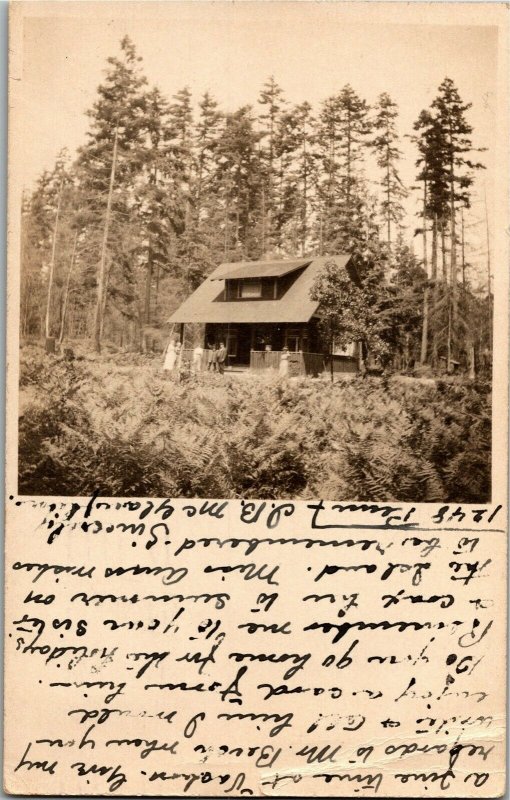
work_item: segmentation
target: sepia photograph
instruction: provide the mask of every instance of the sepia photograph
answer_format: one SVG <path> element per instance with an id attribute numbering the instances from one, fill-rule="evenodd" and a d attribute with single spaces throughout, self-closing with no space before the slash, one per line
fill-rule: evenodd
<path id="1" fill-rule="evenodd" d="M 68 1 L 65 13 L 27 15 L 23 20 L 22 77 L 17 88 L 20 161 L 18 493 L 22 495 L 265 498 L 481 503 L 491 501 L 494 292 L 508 265 L 494 257 L 498 27 L 455 23 L 419 24 L 347 16 L 344 3 L 290 4 L 226 3 L 95 3 L 98 14 L 74 15 Z"/>
<path id="2" fill-rule="evenodd" d="M 210 1 L 14 0 L 9 5 L 9 111 L 4 602 L 3 789 L 9 796 L 328 798 L 496 798 L 506 790 L 508 475 L 509 102 L 510 8 L 505 2 Z"/>

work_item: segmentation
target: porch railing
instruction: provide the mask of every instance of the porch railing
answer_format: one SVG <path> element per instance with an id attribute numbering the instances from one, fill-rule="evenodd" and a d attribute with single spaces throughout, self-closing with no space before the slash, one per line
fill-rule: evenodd
<path id="1" fill-rule="evenodd" d="M 300 352 L 289 351 L 288 376 L 300 376 L 304 375 L 315 376 L 330 370 L 330 363 L 329 358 L 320 353 Z M 282 351 L 269 350 L 257 351 L 253 349 L 250 353 L 250 370 L 259 372 L 271 369 L 279 371 Z M 357 372 L 357 359 L 350 357 L 333 356 L 334 373 Z M 193 359 L 193 351 L 186 347 L 182 352 L 181 361 L 190 363 Z M 201 371 L 207 370 L 210 351 L 204 349 L 201 361 Z M 225 365 L 228 369 L 229 360 L 227 359 Z"/>
<path id="2" fill-rule="evenodd" d="M 289 366 L 288 373 L 290 376 L 305 375 L 317 375 L 323 372 L 325 368 L 325 363 L 324 356 L 318 353 L 300 352 L 289 352 Z M 281 351 L 256 351 L 252 350 L 250 354 L 250 368 L 255 371 L 260 371 L 268 369 L 273 369 L 278 370 L 280 366 L 281 356 Z"/>
<path id="3" fill-rule="evenodd" d="M 250 355 L 250 369 L 257 371 L 268 369 L 279 369 L 281 351 L 259 351 L 251 350 Z"/>

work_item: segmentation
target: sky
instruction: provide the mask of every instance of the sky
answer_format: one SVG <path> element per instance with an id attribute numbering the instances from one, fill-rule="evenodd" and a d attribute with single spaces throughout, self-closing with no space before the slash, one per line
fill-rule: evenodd
<path id="1" fill-rule="evenodd" d="M 187 84 L 196 99 L 208 89 L 226 111 L 256 101 L 263 83 L 272 74 L 292 104 L 308 100 L 317 110 L 321 101 L 348 83 L 371 104 L 383 90 L 389 93 L 400 107 L 400 134 L 409 134 L 420 111 L 429 106 L 445 76 L 453 78 L 464 101 L 474 103 L 468 115 L 476 145 L 489 149 L 479 157 L 488 166 L 477 186 L 480 197 L 486 184 L 491 208 L 495 158 L 497 38 L 499 30 L 492 24 L 480 24 L 480 19 L 462 4 L 454 15 L 450 4 L 401 4 L 310 2 L 188 2 L 134 3 L 114 2 L 68 2 L 26 4 L 31 13 L 24 18 L 21 80 L 19 94 L 23 118 L 22 136 L 26 139 L 21 167 L 21 182 L 28 189 L 43 169 L 52 167 L 59 150 L 66 145 L 72 153 L 83 141 L 89 123 L 84 111 L 92 106 L 108 57 L 118 53 L 120 40 L 126 33 L 135 44 L 150 84 L 156 84 L 169 98 Z M 402 176 L 406 183 L 413 182 L 415 153 L 411 142 L 404 137 Z"/>

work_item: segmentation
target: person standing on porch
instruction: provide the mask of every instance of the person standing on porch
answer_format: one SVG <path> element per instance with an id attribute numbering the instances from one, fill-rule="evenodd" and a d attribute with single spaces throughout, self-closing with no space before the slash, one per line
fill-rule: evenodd
<path id="1" fill-rule="evenodd" d="M 171 371 L 174 369 L 177 356 L 177 354 L 175 346 L 175 342 L 173 338 L 171 338 L 166 351 L 165 356 L 163 368 L 164 371 Z"/>
<path id="2" fill-rule="evenodd" d="M 216 354 L 217 368 L 221 375 L 224 373 L 225 362 L 227 354 L 226 346 L 221 342 L 219 348 Z"/>
<path id="3" fill-rule="evenodd" d="M 289 351 L 287 346 L 284 346 L 280 356 L 279 373 L 280 377 L 288 377 L 289 371 Z"/>
<path id="4" fill-rule="evenodd" d="M 208 360 L 207 367 L 208 371 L 216 371 L 217 365 L 217 353 L 216 346 L 215 344 L 209 345 L 208 350 Z"/>
<path id="5" fill-rule="evenodd" d="M 193 349 L 193 372 L 197 372 L 201 371 L 202 365 L 203 347 L 199 344 Z"/>

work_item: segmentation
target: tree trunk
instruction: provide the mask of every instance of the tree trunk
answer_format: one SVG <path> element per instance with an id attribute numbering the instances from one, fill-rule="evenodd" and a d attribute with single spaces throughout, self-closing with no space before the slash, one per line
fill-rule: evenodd
<path id="1" fill-rule="evenodd" d="M 228 238 L 229 236 L 229 214 L 230 212 L 229 199 L 226 194 L 225 199 L 225 208 L 224 231 L 224 256 L 226 259 L 229 246 Z"/>
<path id="2" fill-rule="evenodd" d="M 303 141 L 303 184 L 302 207 L 303 210 L 302 215 L 302 230 L 301 237 L 302 235 L 301 248 L 301 256 L 304 256 L 306 249 L 307 227 L 307 204 L 308 200 L 307 173 L 307 168 L 306 135 L 306 129 L 304 126 Z"/>
<path id="3" fill-rule="evenodd" d="M 437 271 L 438 261 L 438 229 L 437 214 L 434 212 L 432 227 L 432 241 L 431 264 L 431 277 L 433 286 L 432 310 L 434 317 L 432 327 L 432 350 L 431 359 L 433 368 L 437 365 L 437 321 L 435 317 L 438 301 L 438 288 Z"/>
<path id="4" fill-rule="evenodd" d="M 468 359 L 469 367 L 468 376 L 469 380 L 475 380 L 476 376 L 475 365 L 475 351 L 474 344 L 470 338 L 468 345 Z"/>
<path id="5" fill-rule="evenodd" d="M 424 183 L 423 206 L 422 216 L 423 222 L 423 259 L 424 269 L 428 279 L 428 260 L 427 237 L 427 181 L 425 178 Z M 390 231 L 390 228 L 388 228 L 388 235 Z"/>
<path id="6" fill-rule="evenodd" d="M 448 316 L 447 339 L 447 374 L 451 374 L 452 370 L 452 312 L 451 291 L 451 287 L 447 289 L 447 306 Z"/>
<path id="7" fill-rule="evenodd" d="M 433 282 L 437 282 L 438 245 L 437 239 L 438 227 L 437 218 L 437 214 L 434 214 L 433 220 L 432 231 L 432 242 L 431 265 L 431 277 Z"/>
<path id="8" fill-rule="evenodd" d="M 56 246 L 60 213 L 63 184 L 63 179 L 61 179 L 58 194 L 58 198 L 52 242 L 52 246 L 48 284 L 45 323 L 45 334 L 47 348 L 51 333 L 51 306 L 54 278 L 55 264 Z"/>
<path id="9" fill-rule="evenodd" d="M 155 288 L 155 304 L 154 308 L 156 320 L 158 317 L 159 290 L 160 286 L 160 266 L 159 261 L 156 264 Z"/>
<path id="10" fill-rule="evenodd" d="M 151 294 L 153 271 L 153 263 L 151 242 L 149 237 L 148 253 L 147 258 L 146 282 L 145 289 L 145 295 L 144 314 L 145 324 L 149 326 L 151 319 Z"/>
<path id="11" fill-rule="evenodd" d="M 441 246 L 442 268 L 443 280 L 446 286 L 448 283 L 448 273 L 446 257 L 446 238 L 444 222 L 443 220 L 441 223 Z"/>
<path id="12" fill-rule="evenodd" d="M 75 302 L 71 301 L 69 305 L 69 309 L 68 316 L 69 321 L 68 328 L 69 334 L 73 339 L 76 335 L 76 315 Z"/>
<path id="13" fill-rule="evenodd" d="M 347 154 L 346 158 L 347 164 L 347 182 L 346 201 L 346 205 L 347 213 L 350 213 L 351 185 L 351 146 L 352 142 L 351 127 L 351 121 L 350 112 L 348 109 L 347 116 Z"/>
<path id="14" fill-rule="evenodd" d="M 108 293 L 108 286 L 110 277 L 111 269 L 111 259 L 108 259 L 106 266 L 104 281 L 103 303 L 102 308 L 101 317 L 100 336 L 102 340 L 104 328 L 104 324 Z"/>
<path id="15" fill-rule="evenodd" d="M 466 273 L 465 250 L 465 235 L 464 214 L 464 210 L 465 209 L 461 208 L 461 240 L 462 278 L 462 285 L 464 292 L 466 289 Z"/>
<path id="16" fill-rule="evenodd" d="M 97 297 L 94 321 L 94 348 L 97 353 L 101 353 L 101 342 L 103 327 L 103 320 L 106 306 L 107 252 L 108 237 L 111 217 L 112 198 L 115 179 L 118 143 L 118 123 L 115 130 L 109 188 L 103 234 L 100 260 L 98 272 L 98 284 Z"/>
<path id="17" fill-rule="evenodd" d="M 429 323 L 429 287 L 427 284 L 424 289 L 423 306 L 423 312 L 422 329 L 421 344 L 420 361 L 421 365 L 426 364 L 427 360 L 428 331 Z"/>
<path id="18" fill-rule="evenodd" d="M 198 170 L 196 191 L 195 198 L 195 227 L 197 231 L 199 230 L 201 221 L 202 199 L 203 170 L 204 150 L 202 150 L 198 162 Z"/>
<path id="19" fill-rule="evenodd" d="M 489 323 L 488 327 L 489 339 L 489 352 L 492 359 L 492 355 L 493 321 L 492 296 L 491 256 L 489 231 L 488 210 L 486 193 L 484 193 L 485 212 L 486 232 L 487 264 L 487 282 L 488 304 L 488 309 Z"/>
<path id="20" fill-rule="evenodd" d="M 408 372 L 409 368 L 410 355 L 410 351 L 409 346 L 410 336 L 408 332 L 406 332 L 404 338 L 403 364 L 405 372 Z"/>
<path id="21" fill-rule="evenodd" d="M 424 365 L 427 360 L 428 334 L 429 316 L 429 297 L 428 274 L 427 230 L 427 182 L 425 178 L 424 183 L 423 212 L 423 262 L 426 275 L 427 283 L 424 290 L 423 307 L 421 345 L 420 358 L 420 364 Z"/>
<path id="22" fill-rule="evenodd" d="M 145 291 L 145 305 L 144 312 L 145 324 L 149 325 L 151 316 L 151 294 L 153 271 L 153 260 L 152 241 L 150 233 L 148 235 L 147 262 L 147 267 Z M 152 176 L 152 185 L 156 187 L 158 180 L 158 172 L 157 167 L 155 167 Z M 198 204 L 198 197 L 197 199 L 197 206 Z"/>
<path id="23" fill-rule="evenodd" d="M 391 253 L 391 191 L 390 168 L 390 164 L 389 145 L 387 145 L 386 152 L 386 189 L 387 211 L 386 209 L 387 217 L 387 231 L 388 249 Z M 389 141 L 389 131 L 387 127 L 386 133 L 387 141 Z M 424 184 L 425 190 L 425 196 L 426 194 L 426 180 Z M 425 232 L 426 228 L 424 228 L 424 236 Z"/>
<path id="24" fill-rule="evenodd" d="M 61 323 L 58 341 L 60 347 L 61 346 L 64 338 L 68 303 L 70 280 L 74 265 L 77 245 L 78 232 L 76 230 L 73 245 L 73 249 L 68 271 L 66 279 L 66 283 L 64 292 Z"/>
<path id="25" fill-rule="evenodd" d="M 358 341 L 358 368 L 361 375 L 365 375 L 366 371 L 366 368 L 363 353 L 363 345 L 362 341 Z"/>
<path id="26" fill-rule="evenodd" d="M 451 173 L 450 178 L 451 183 L 450 188 L 450 238 L 451 242 L 450 263 L 450 278 L 452 298 L 452 324 L 455 324 L 457 317 L 458 298 L 457 297 L 457 277 L 456 238 L 456 225 L 455 202 L 455 180 L 453 156 L 450 161 L 450 169 Z M 450 135 L 450 145 L 451 143 L 451 133 Z"/>

